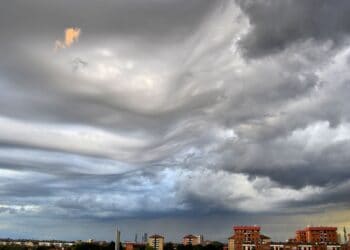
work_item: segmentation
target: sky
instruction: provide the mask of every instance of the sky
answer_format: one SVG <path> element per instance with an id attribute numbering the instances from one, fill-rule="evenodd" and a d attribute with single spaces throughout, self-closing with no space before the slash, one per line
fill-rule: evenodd
<path id="1" fill-rule="evenodd" d="M 90 0 L 12 0 L 1 2 L 0 14 L 0 238 L 87 239 L 112 240 L 116 224 L 122 230 L 122 240 L 133 240 L 135 233 L 162 233 L 168 241 L 179 241 L 186 233 L 203 234 L 206 239 L 226 241 L 231 234 L 233 225 L 261 225 L 263 233 L 271 236 L 273 240 L 284 240 L 294 236 L 294 231 L 307 225 L 330 225 L 350 228 L 350 45 L 350 1 L 304 0 Z"/>

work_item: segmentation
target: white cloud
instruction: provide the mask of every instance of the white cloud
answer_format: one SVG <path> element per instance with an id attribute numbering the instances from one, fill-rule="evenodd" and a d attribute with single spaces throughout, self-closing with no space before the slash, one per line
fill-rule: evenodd
<path id="1" fill-rule="evenodd" d="M 211 206 L 215 209 L 218 207 L 233 211 L 252 212 L 257 212 L 276 211 L 288 202 L 301 201 L 309 199 L 322 193 L 324 189 L 319 187 L 307 186 L 301 189 L 294 189 L 290 187 L 280 185 L 266 177 L 261 177 L 251 178 L 247 175 L 241 174 L 228 173 L 221 170 L 217 171 L 201 168 L 191 171 L 187 170 L 181 172 L 178 177 L 177 182 L 177 186 L 179 190 L 178 197 L 188 199 L 185 201 L 191 204 L 191 197 L 203 201 L 206 205 Z M 194 200 L 194 204 L 198 201 Z"/>
<path id="2" fill-rule="evenodd" d="M 308 151 L 318 151 L 331 146 L 340 142 L 350 142 L 350 124 L 346 123 L 341 124 L 337 127 L 330 127 L 329 121 L 321 121 L 310 125 L 303 129 L 296 130 L 289 136 L 288 140 L 292 143 L 296 143 L 300 145 Z"/>

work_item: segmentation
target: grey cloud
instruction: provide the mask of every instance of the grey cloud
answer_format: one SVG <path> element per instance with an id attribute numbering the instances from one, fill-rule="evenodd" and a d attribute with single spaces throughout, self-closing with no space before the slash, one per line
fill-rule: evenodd
<path id="1" fill-rule="evenodd" d="M 323 1 L 273 1 L 243 1 L 236 1 L 248 16 L 253 29 L 242 39 L 241 44 L 249 57 L 258 57 L 281 51 L 287 48 L 292 44 L 310 39 L 320 41 L 333 41 L 335 48 L 347 36 L 350 30 L 350 20 L 346 14 L 350 8 L 349 1 L 339 1 L 335 2 Z"/>
<path id="2" fill-rule="evenodd" d="M 62 36 L 64 28 L 79 25 L 85 38 L 89 40 L 94 40 L 93 34 L 101 36 L 108 34 L 138 41 L 139 37 L 148 39 L 151 42 L 164 40 L 168 42 L 172 42 L 181 41 L 182 37 L 187 35 L 196 30 L 202 21 L 215 5 L 216 1 L 200 1 L 196 0 L 190 1 L 149 1 L 145 2 L 139 1 L 111 1 L 107 0 L 99 2 L 89 1 L 79 2 L 63 1 L 47 4 L 41 0 L 36 0 L 30 3 L 30 4 L 20 0 L 7 3 L 1 16 L 2 29 L 9 35 L 16 36 L 33 32 L 41 37 L 54 36 Z M 16 27 L 15 31 L 8 28 L 12 25 Z"/>
<path id="3" fill-rule="evenodd" d="M 207 217 L 222 216 L 233 220 L 227 230 L 234 223 L 268 223 L 267 216 L 298 216 L 302 213 L 314 214 L 333 203 L 332 209 L 348 207 L 348 157 L 350 134 L 348 51 L 348 22 L 344 14 L 349 5 L 345 2 L 315 4 L 302 1 L 167 1 L 76 1 L 44 2 L 35 0 L 30 3 L 15 0 L 5 4 L 0 16 L 1 40 L 14 42 L 0 44 L 0 128 L 0 204 L 5 212 L 25 206 L 37 206 L 39 210 L 23 210 L 20 214 L 43 223 L 65 219 L 91 224 L 110 229 L 111 222 L 137 220 L 144 222 L 156 231 L 165 225 L 159 221 L 193 219 L 193 224 Z M 60 37 L 67 26 L 78 26 L 82 32 L 80 40 L 68 49 L 53 53 L 53 42 Z M 76 57 L 87 63 L 83 67 L 74 65 Z M 214 236 L 224 240 L 224 231 Z M 179 233 L 167 226 L 168 232 Z M 199 229 L 188 221 L 189 227 Z M 8 216 L 8 225 L 14 219 Z M 66 235 L 57 229 L 57 234 Z"/>

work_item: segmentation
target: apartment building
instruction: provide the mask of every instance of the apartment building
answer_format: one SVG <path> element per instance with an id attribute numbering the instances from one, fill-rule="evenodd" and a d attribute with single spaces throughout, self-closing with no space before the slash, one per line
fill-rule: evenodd
<path id="1" fill-rule="evenodd" d="M 153 235 L 148 238 L 148 242 L 147 242 L 149 246 L 151 246 L 153 249 L 158 250 L 163 250 L 164 246 L 164 237 L 160 235 L 154 234 L 156 235 Z"/>
<path id="2" fill-rule="evenodd" d="M 322 226 L 318 227 L 311 227 L 309 226 L 304 229 L 296 231 L 295 239 L 294 237 L 285 242 L 272 242 L 270 238 L 260 233 L 261 228 L 258 226 L 234 226 L 234 234 L 228 238 L 228 250 L 350 250 L 350 248 L 342 247 L 339 242 L 336 227 L 326 227 Z"/>
<path id="3" fill-rule="evenodd" d="M 189 234 L 184 236 L 182 241 L 183 245 L 194 245 L 192 246 L 197 245 L 201 245 L 203 242 L 203 236 L 201 235 L 197 235 Z"/>
<path id="4" fill-rule="evenodd" d="M 306 229 L 296 231 L 296 240 L 298 243 L 321 244 L 319 243 L 335 244 L 339 244 L 339 241 L 337 231 L 337 227 L 326 227 L 322 226 L 318 227 L 311 227 L 309 226 L 305 228 Z"/>
<path id="5" fill-rule="evenodd" d="M 228 250 L 270 250 L 270 241 L 271 243 L 270 237 L 260 234 L 260 227 L 258 226 L 235 226 L 234 228 L 233 226 L 234 233 L 228 240 Z"/>
<path id="6" fill-rule="evenodd" d="M 302 243 L 306 243 L 307 241 L 306 234 L 306 230 L 297 230 L 296 233 L 296 237 L 295 235 L 296 242 Z"/>

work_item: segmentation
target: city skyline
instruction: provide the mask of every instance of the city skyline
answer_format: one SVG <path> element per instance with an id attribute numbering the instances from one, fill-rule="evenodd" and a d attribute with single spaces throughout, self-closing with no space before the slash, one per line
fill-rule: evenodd
<path id="1" fill-rule="evenodd" d="M 318 243 L 331 244 L 337 244 L 339 245 L 349 243 L 349 239 L 350 233 L 347 233 L 346 227 L 340 228 L 332 226 L 321 226 L 307 225 L 303 228 L 294 229 L 295 234 L 290 236 L 283 241 L 276 241 L 272 238 L 262 233 L 262 226 L 254 224 L 256 225 L 236 225 L 232 226 L 232 230 L 229 237 L 222 242 L 225 246 L 226 244 L 230 250 L 230 240 L 234 239 L 236 240 L 240 240 L 247 243 L 252 243 L 259 239 L 268 240 L 268 243 L 282 243 L 313 244 Z M 116 242 L 115 249 L 119 249 L 119 244 L 137 244 L 139 243 L 152 246 L 152 239 L 156 239 L 158 238 L 162 239 L 162 244 L 171 243 L 186 245 L 193 245 L 191 246 L 209 244 L 216 241 L 209 238 L 204 238 L 204 235 L 198 232 L 198 234 L 189 233 L 183 234 L 182 239 L 172 240 L 167 240 L 164 233 L 156 233 L 149 236 L 147 232 L 139 233 L 135 233 L 135 237 L 134 240 L 126 239 L 122 239 L 120 228 L 116 227 L 115 234 L 115 239 L 110 242 Z M 48 245 L 49 243 L 64 244 L 79 244 L 83 242 L 87 243 L 108 244 L 109 242 L 105 240 L 95 239 L 76 239 L 73 241 L 69 241 L 58 239 L 22 239 L 0 238 L 0 245 L 5 241 L 17 243 L 19 242 L 28 243 L 37 242 L 42 245 Z M 140 240 L 137 239 L 140 234 L 142 236 Z"/>
<path id="2" fill-rule="evenodd" d="M 350 70 L 350 1 L 303 0 L 89 0 L 13 0 L 1 2 L 0 16 L 0 237 L 22 238 L 114 240 L 115 225 L 121 228 L 125 237 L 132 240 L 136 232 L 165 233 L 167 239 L 177 239 L 187 232 L 211 235 L 212 240 L 224 241 L 228 236 L 226 230 L 234 225 L 263 225 L 265 233 L 280 241 L 307 225 L 327 225 L 350 228 Z"/>

